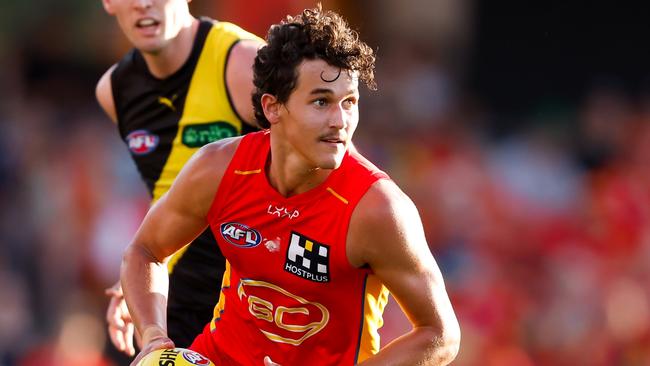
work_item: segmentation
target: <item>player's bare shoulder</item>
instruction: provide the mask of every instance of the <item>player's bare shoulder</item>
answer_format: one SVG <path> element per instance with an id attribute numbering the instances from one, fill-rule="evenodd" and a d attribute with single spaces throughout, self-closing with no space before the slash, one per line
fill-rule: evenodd
<path id="1" fill-rule="evenodd" d="M 349 242 L 347 249 L 350 262 L 353 266 L 359 267 L 367 264 L 370 258 L 375 257 L 395 248 L 388 248 L 384 245 L 391 245 L 404 242 L 405 237 L 409 235 L 410 226 L 420 222 L 417 210 L 410 198 L 390 179 L 380 179 L 373 184 L 359 202 L 352 215 L 348 234 Z"/>
<path id="2" fill-rule="evenodd" d="M 96 86 L 95 92 L 97 101 L 100 105 L 106 114 L 110 117 L 113 122 L 117 122 L 117 115 L 113 95 L 112 89 L 111 76 L 117 65 L 116 63 L 106 71 L 99 80 Z"/>
<path id="3" fill-rule="evenodd" d="M 200 156 L 204 159 L 208 159 L 213 163 L 226 159 L 230 161 L 244 136 L 236 136 L 234 137 L 226 138 L 207 144 L 201 148 L 199 150 L 196 154 Z"/>
<path id="4" fill-rule="evenodd" d="M 188 212 L 192 212 L 196 217 L 202 217 L 206 215 L 221 182 L 223 176 L 240 142 L 242 137 L 235 137 L 217 141 L 204 146 L 196 152 L 184 166 L 167 194 L 161 200 L 169 201 L 179 207 L 185 207 Z"/>
<path id="5" fill-rule="evenodd" d="M 254 89 L 253 80 L 253 64 L 259 48 L 263 46 L 262 41 L 252 40 L 241 40 L 234 45 L 229 55 L 226 68 L 226 84 L 235 108 L 244 121 L 252 126 L 255 126 L 255 122 L 252 104 L 250 101 L 252 93 Z"/>
<path id="6" fill-rule="evenodd" d="M 243 137 L 242 135 L 236 137 L 226 138 L 208 144 L 199 149 L 190 160 L 188 163 L 193 174 L 198 178 L 212 179 L 216 178 L 220 179 L 223 175 Z"/>
<path id="7" fill-rule="evenodd" d="M 244 39 L 237 42 L 233 47 L 229 54 L 229 57 L 227 61 L 228 65 L 228 69 L 240 74 L 249 74 L 252 76 L 251 66 L 253 65 L 257 52 L 264 44 L 261 40 L 249 39 Z"/>
<path id="8" fill-rule="evenodd" d="M 368 189 L 367 193 L 363 196 L 355 210 L 355 214 L 358 214 L 358 218 L 371 223 L 375 221 L 394 220 L 398 216 L 403 215 L 404 211 L 408 211 L 415 210 L 415 206 L 409 197 L 390 179 L 379 179 Z"/>

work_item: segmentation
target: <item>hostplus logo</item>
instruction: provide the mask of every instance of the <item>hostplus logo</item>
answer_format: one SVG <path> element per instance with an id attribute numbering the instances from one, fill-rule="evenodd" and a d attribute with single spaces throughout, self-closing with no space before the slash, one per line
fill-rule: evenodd
<path id="1" fill-rule="evenodd" d="M 284 270 L 302 278 L 315 282 L 329 282 L 329 246 L 318 242 L 296 232 L 292 232 L 289 246 L 287 252 Z"/>

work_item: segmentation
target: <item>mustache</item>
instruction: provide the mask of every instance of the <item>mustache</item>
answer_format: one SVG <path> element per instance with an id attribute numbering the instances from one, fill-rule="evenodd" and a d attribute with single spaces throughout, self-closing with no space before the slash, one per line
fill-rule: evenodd
<path id="1" fill-rule="evenodd" d="M 320 140 L 326 140 L 343 141 L 343 142 L 347 140 L 347 136 L 342 134 L 336 133 L 327 133 L 329 134 L 324 134 L 319 137 Z"/>

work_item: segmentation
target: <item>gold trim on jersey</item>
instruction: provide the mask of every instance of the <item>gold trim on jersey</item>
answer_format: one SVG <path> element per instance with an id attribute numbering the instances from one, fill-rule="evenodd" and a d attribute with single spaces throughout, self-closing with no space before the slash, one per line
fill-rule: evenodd
<path id="1" fill-rule="evenodd" d="M 345 204 L 349 204 L 349 201 L 345 198 L 339 194 L 330 187 L 327 187 L 327 189 L 325 189 Z"/>
<path id="2" fill-rule="evenodd" d="M 231 278 L 230 269 L 230 264 L 226 259 L 225 266 L 225 270 L 223 275 L 220 294 L 219 299 L 213 310 L 213 319 L 210 323 L 210 329 L 212 333 L 216 328 L 216 322 L 220 319 L 221 315 L 225 310 L 226 301 L 225 296 L 223 293 L 224 289 L 230 288 L 230 276 Z"/>
<path id="3" fill-rule="evenodd" d="M 246 175 L 257 174 L 261 173 L 262 170 L 261 169 L 257 169 L 255 170 L 251 170 L 247 171 L 237 170 L 234 171 L 234 174 L 241 175 Z"/>
<path id="4" fill-rule="evenodd" d="M 389 291 L 375 275 L 369 275 L 366 279 L 364 309 L 362 327 L 358 355 L 355 364 L 360 363 L 378 352 L 380 348 L 380 338 L 378 330 L 383 324 L 383 320 L 382 315 L 385 307 L 388 301 Z"/>

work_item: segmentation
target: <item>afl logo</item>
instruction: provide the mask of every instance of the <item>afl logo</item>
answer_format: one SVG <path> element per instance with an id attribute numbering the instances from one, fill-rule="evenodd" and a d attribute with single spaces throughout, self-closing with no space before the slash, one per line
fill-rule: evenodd
<path id="1" fill-rule="evenodd" d="M 211 364 L 210 360 L 201 355 L 197 353 L 192 351 L 187 350 L 181 354 L 184 356 L 182 357 L 190 363 L 194 365 L 209 365 Z"/>
<path id="2" fill-rule="evenodd" d="M 261 243 L 261 236 L 258 231 L 240 223 L 229 222 L 221 224 L 221 231 L 222 237 L 230 243 L 237 247 L 244 248 L 250 248 L 255 247 Z"/>
<path id="3" fill-rule="evenodd" d="M 145 130 L 137 130 L 132 132 L 126 137 L 126 141 L 129 149 L 133 154 L 138 155 L 144 155 L 150 153 L 155 150 L 158 145 L 159 141 L 159 137 Z"/>

